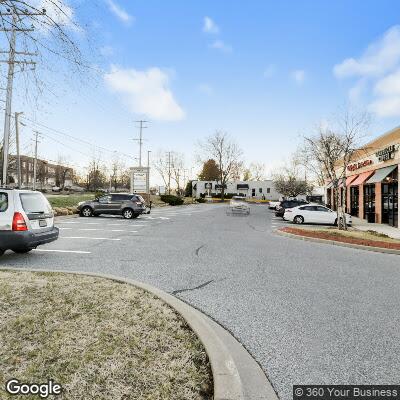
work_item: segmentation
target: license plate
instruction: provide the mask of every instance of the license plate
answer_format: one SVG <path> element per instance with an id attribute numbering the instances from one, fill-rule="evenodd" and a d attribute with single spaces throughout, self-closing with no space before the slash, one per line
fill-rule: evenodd
<path id="1" fill-rule="evenodd" d="M 45 220 L 39 220 L 39 227 L 47 227 L 47 221 Z"/>

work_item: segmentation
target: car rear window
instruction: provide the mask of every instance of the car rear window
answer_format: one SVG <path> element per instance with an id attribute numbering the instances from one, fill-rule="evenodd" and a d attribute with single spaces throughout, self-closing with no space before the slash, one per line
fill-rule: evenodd
<path id="1" fill-rule="evenodd" d="M 0 193 L 0 212 L 5 212 L 7 210 L 8 206 L 8 195 L 5 193 Z"/>
<path id="2" fill-rule="evenodd" d="M 51 207 L 46 198 L 40 193 L 21 193 L 20 198 L 23 208 L 26 213 L 48 213 L 52 212 Z"/>

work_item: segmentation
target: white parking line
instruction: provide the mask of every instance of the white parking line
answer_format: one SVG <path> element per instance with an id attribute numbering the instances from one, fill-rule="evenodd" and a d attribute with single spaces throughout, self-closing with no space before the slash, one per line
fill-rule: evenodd
<path id="1" fill-rule="evenodd" d="M 104 240 L 115 241 L 119 241 L 122 239 L 118 238 L 112 238 L 94 237 L 87 237 L 75 236 L 67 237 L 61 236 L 60 239 L 80 239 L 97 240 Z"/>
<path id="2" fill-rule="evenodd" d="M 88 251 L 66 250 L 48 249 L 33 249 L 33 251 L 38 252 L 49 252 L 66 253 L 84 254 L 90 254 L 92 253 Z"/>

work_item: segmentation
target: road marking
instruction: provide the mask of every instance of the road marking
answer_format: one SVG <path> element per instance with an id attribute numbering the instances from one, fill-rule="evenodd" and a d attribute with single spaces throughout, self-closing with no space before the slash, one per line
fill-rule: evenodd
<path id="1" fill-rule="evenodd" d="M 61 236 L 60 238 L 63 239 L 80 239 L 97 240 L 106 240 L 115 241 L 119 241 L 122 239 L 116 238 L 111 238 L 93 237 L 82 237 L 78 236 L 66 237 Z"/>
<path id="2" fill-rule="evenodd" d="M 84 254 L 91 254 L 91 252 L 87 251 L 66 250 L 48 249 L 33 249 L 33 251 L 38 252 L 49 252 L 66 253 Z"/>

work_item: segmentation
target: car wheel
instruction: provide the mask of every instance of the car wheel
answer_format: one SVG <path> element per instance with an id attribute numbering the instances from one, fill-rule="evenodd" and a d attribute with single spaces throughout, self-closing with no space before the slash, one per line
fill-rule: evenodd
<path id="1" fill-rule="evenodd" d="M 93 211 L 91 207 L 87 206 L 83 207 L 80 213 L 81 216 L 84 217 L 91 217 L 93 215 Z"/>
<path id="2" fill-rule="evenodd" d="M 303 224 L 304 222 L 304 218 L 302 216 L 298 215 L 299 216 L 295 216 L 293 220 L 294 223 L 297 224 Z"/>
<path id="3" fill-rule="evenodd" d="M 28 253 L 33 249 L 29 248 L 20 248 L 16 249 L 12 249 L 12 251 L 18 254 L 24 254 Z"/>
<path id="4" fill-rule="evenodd" d="M 130 219 L 134 218 L 134 213 L 132 209 L 126 208 L 128 209 L 124 209 L 122 214 L 125 219 Z"/>

